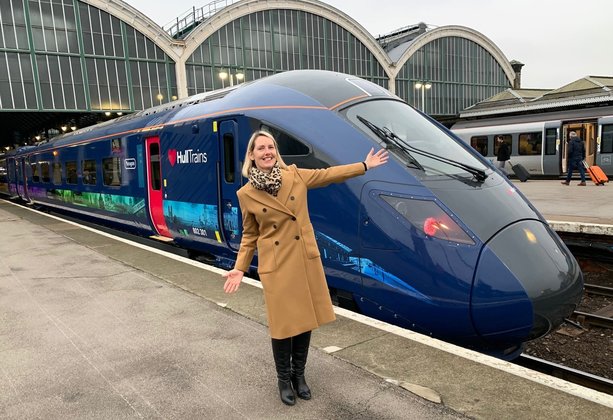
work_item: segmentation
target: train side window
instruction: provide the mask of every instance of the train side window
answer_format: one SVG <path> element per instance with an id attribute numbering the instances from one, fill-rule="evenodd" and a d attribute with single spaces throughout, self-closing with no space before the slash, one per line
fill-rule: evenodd
<path id="1" fill-rule="evenodd" d="M 613 153 L 613 125 L 603 125 L 602 130 L 601 146 L 600 153 Z"/>
<path id="2" fill-rule="evenodd" d="M 542 132 L 535 132 L 531 133 L 522 133 L 519 135 L 518 152 L 519 155 L 541 155 L 542 149 Z"/>
<path id="3" fill-rule="evenodd" d="M 281 131 L 269 126 L 263 125 L 262 124 L 261 129 L 269 132 L 273 135 L 277 142 L 279 149 L 278 153 L 284 157 L 287 156 L 305 156 L 309 154 L 311 150 L 308 146 L 291 136 Z"/>
<path id="4" fill-rule="evenodd" d="M 263 124 L 259 124 L 259 129 L 267 131 L 273 135 L 277 141 L 279 152 L 286 164 L 290 165 L 295 164 L 300 168 L 313 169 L 327 168 L 331 166 L 330 163 L 322 159 L 322 156 L 318 155 L 309 145 L 286 133 L 273 127 Z"/>
<path id="5" fill-rule="evenodd" d="M 41 162 L 40 165 L 40 170 L 41 174 L 42 182 L 49 183 L 50 181 L 50 167 L 48 162 Z"/>
<path id="6" fill-rule="evenodd" d="M 38 163 L 33 163 L 29 166 L 31 167 L 31 171 L 32 181 L 35 182 L 40 182 L 39 170 Z"/>
<path id="7" fill-rule="evenodd" d="M 62 178 L 61 163 L 53 163 L 53 184 L 56 185 L 61 185 L 62 181 Z"/>
<path id="8" fill-rule="evenodd" d="M 557 130 L 558 129 L 552 128 L 548 128 L 550 129 L 546 129 L 546 132 L 545 137 L 546 135 L 545 144 L 545 154 L 548 155 L 555 155 L 556 153 Z"/>
<path id="9" fill-rule="evenodd" d="M 82 180 L 83 184 L 90 185 L 96 185 L 96 160 L 82 160 Z"/>
<path id="10" fill-rule="evenodd" d="M 487 156 L 488 152 L 488 137 L 486 136 L 473 136 L 470 140 L 471 147 L 472 147 L 476 150 L 483 156 Z"/>
<path id="11" fill-rule="evenodd" d="M 227 183 L 233 183 L 235 179 L 235 166 L 234 141 L 234 137 L 232 133 L 225 133 L 223 136 L 224 160 L 224 178 Z"/>
<path id="12" fill-rule="evenodd" d="M 75 161 L 68 161 L 70 162 L 66 162 L 66 183 L 69 184 L 73 184 L 73 185 L 77 184 L 77 162 Z"/>
<path id="13" fill-rule="evenodd" d="M 497 134 L 492 137 L 495 139 L 499 137 L 502 137 L 504 143 L 505 143 L 509 146 L 509 150 L 512 151 L 512 135 L 510 134 Z M 498 156 L 498 150 L 500 146 L 497 141 L 494 141 L 494 156 Z"/>
<path id="14" fill-rule="evenodd" d="M 103 184 L 106 186 L 120 186 L 122 178 L 121 167 L 121 159 L 118 157 L 110 157 L 102 160 L 103 170 Z"/>

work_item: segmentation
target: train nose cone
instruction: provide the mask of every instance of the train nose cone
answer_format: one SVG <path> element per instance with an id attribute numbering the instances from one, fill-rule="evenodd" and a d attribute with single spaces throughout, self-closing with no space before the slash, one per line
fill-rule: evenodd
<path id="1" fill-rule="evenodd" d="M 558 326 L 572 313 L 581 299 L 583 287 L 583 277 L 577 262 L 559 238 L 550 228 L 538 221 L 530 220 L 516 223 L 506 228 L 493 237 L 484 248 L 476 271 L 472 297 L 472 313 L 475 326 L 480 335 L 489 342 L 497 345 L 529 340 L 542 336 Z"/>

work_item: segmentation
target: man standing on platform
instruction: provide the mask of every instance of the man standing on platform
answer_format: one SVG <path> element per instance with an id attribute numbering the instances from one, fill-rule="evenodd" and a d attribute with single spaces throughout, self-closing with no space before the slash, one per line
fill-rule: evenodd
<path id="1" fill-rule="evenodd" d="M 508 143 L 504 141 L 503 136 L 497 136 L 496 139 L 498 147 L 497 156 L 496 167 L 501 170 L 504 175 L 508 177 L 508 173 L 505 168 L 506 162 L 510 159 L 511 153 Z"/>
<path id="2" fill-rule="evenodd" d="M 581 181 L 578 186 L 586 186 L 585 177 L 585 169 L 582 163 L 586 155 L 585 146 L 583 140 L 577 135 L 575 131 L 571 131 L 569 134 L 570 138 L 568 145 L 567 161 L 568 169 L 566 180 L 561 183 L 565 185 L 569 185 L 574 169 L 578 169 L 580 174 Z"/>

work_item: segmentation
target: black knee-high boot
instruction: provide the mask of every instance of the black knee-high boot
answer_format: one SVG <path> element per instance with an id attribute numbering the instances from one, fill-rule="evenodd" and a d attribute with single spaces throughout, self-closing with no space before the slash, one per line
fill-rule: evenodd
<path id="1" fill-rule="evenodd" d="M 292 358 L 291 363 L 292 365 L 291 380 L 298 397 L 305 400 L 309 400 L 312 397 L 310 389 L 306 383 L 304 374 L 308 353 L 311 335 L 311 331 L 308 331 L 292 338 Z"/>
<path id="2" fill-rule="evenodd" d="M 294 392 L 291 381 L 291 366 L 290 362 L 291 358 L 291 346 L 292 338 L 288 338 L 284 339 L 272 339 L 272 349 L 277 373 L 280 396 L 283 403 L 289 405 L 294 405 L 296 401 Z"/>

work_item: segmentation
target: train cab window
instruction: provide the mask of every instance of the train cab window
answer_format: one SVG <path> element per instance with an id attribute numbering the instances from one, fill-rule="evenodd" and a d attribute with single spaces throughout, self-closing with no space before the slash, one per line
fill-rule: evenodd
<path id="1" fill-rule="evenodd" d="M 121 168 L 121 159 L 118 157 L 110 157 L 102 160 L 103 170 L 103 184 L 106 186 L 120 186 L 122 177 Z"/>
<path id="2" fill-rule="evenodd" d="M 545 154 L 548 155 L 555 155 L 556 153 L 556 144 L 558 135 L 557 134 L 557 129 L 555 128 L 548 128 L 550 129 L 546 129 L 545 140 Z"/>
<path id="3" fill-rule="evenodd" d="M 600 153 L 613 153 L 613 125 L 603 125 L 602 129 L 602 133 Z"/>
<path id="4" fill-rule="evenodd" d="M 224 160 L 224 178 L 227 183 L 233 183 L 235 179 L 235 170 L 234 135 L 231 133 L 225 133 L 223 136 Z"/>
<path id="5" fill-rule="evenodd" d="M 48 162 L 41 162 L 40 165 L 40 173 L 42 182 L 49 183 L 50 181 L 50 167 Z"/>
<path id="6" fill-rule="evenodd" d="M 495 139 L 499 137 L 502 137 L 504 144 L 505 142 L 508 146 L 510 151 L 512 151 L 512 135 L 510 134 L 497 134 L 492 137 Z M 501 145 L 497 143 L 495 140 L 494 145 L 494 156 L 498 156 L 498 150 L 500 146 Z"/>
<path id="7" fill-rule="evenodd" d="M 541 155 L 542 149 L 542 132 L 535 132 L 531 133 L 523 133 L 519 135 L 518 150 L 518 155 Z"/>
<path id="8" fill-rule="evenodd" d="M 472 136 L 470 142 L 472 147 L 476 150 L 483 156 L 487 156 L 488 152 L 488 137 L 486 136 Z"/>
<path id="9" fill-rule="evenodd" d="M 34 163 L 30 165 L 31 169 L 31 174 L 33 183 L 34 182 L 40 182 L 39 170 L 38 163 Z"/>
<path id="10" fill-rule="evenodd" d="M 82 180 L 83 184 L 90 185 L 96 185 L 96 160 L 82 160 Z"/>
<path id="11" fill-rule="evenodd" d="M 66 183 L 69 184 L 77 184 L 77 162 L 75 161 L 68 161 L 70 162 L 66 162 Z"/>

